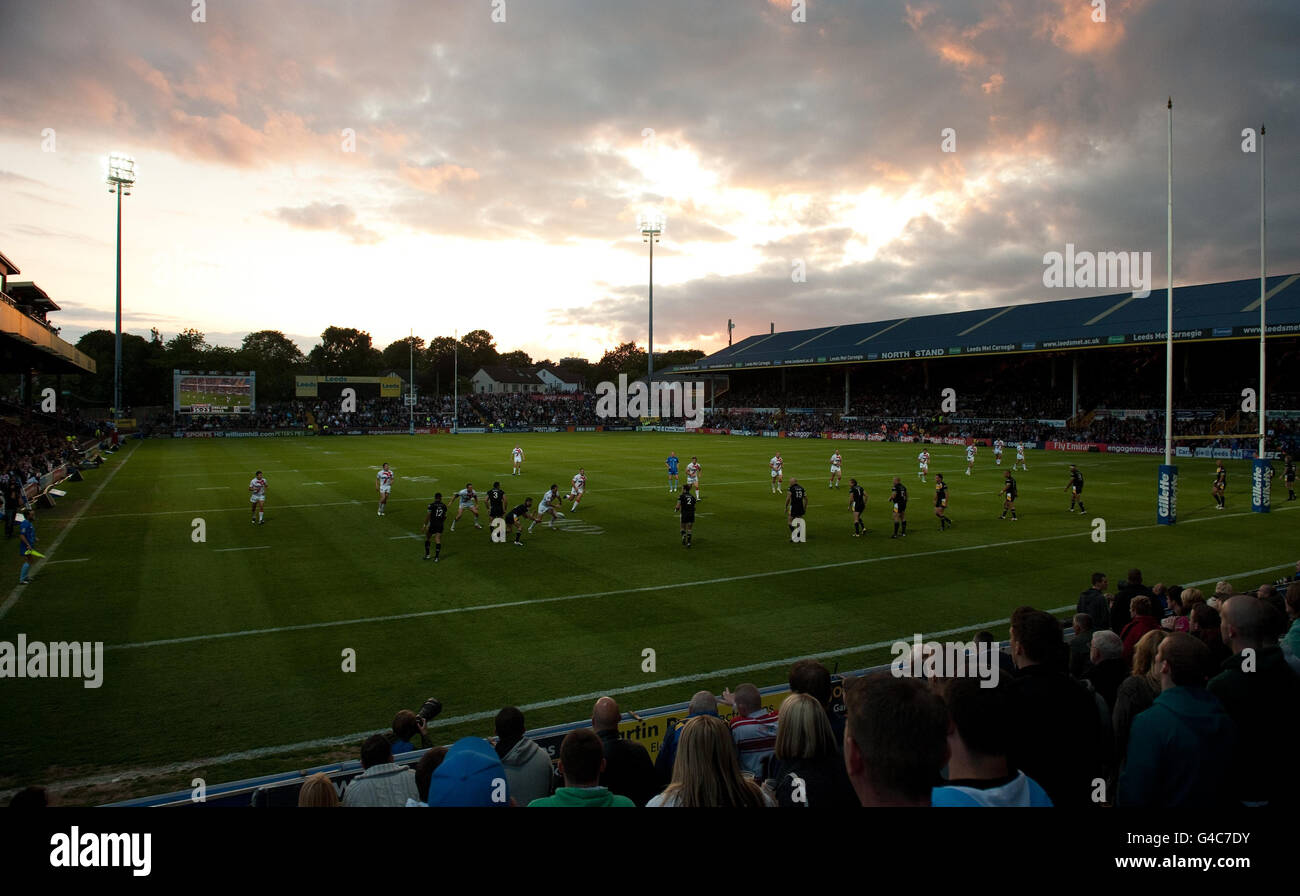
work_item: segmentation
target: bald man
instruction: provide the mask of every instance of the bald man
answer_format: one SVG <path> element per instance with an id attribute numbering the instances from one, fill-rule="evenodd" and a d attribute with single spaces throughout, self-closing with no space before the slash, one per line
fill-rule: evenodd
<path id="1" fill-rule="evenodd" d="M 599 783 L 614 793 L 629 798 L 638 806 L 643 806 L 661 791 L 668 781 L 661 780 L 647 749 L 636 742 L 620 736 L 618 727 L 622 714 L 615 700 L 609 697 L 601 697 L 594 705 L 592 715 L 592 728 L 601 740 L 606 765 L 600 776 Z"/>
<path id="2" fill-rule="evenodd" d="M 678 744 L 682 730 L 689 719 L 701 715 L 719 716 L 717 699 L 713 693 L 705 689 L 693 695 L 689 705 L 687 719 L 678 721 L 666 734 L 663 742 L 655 758 L 655 766 L 660 779 L 667 784 L 671 780 Z"/>
<path id="3" fill-rule="evenodd" d="M 1209 682 L 1209 691 L 1217 697 L 1238 726 L 1242 755 L 1250 760 L 1243 763 L 1238 798 L 1247 805 L 1284 804 L 1293 805 L 1300 794 L 1300 788 L 1295 763 L 1282 758 L 1278 751 L 1280 744 L 1295 744 L 1300 736 L 1300 679 L 1287 663 L 1280 646 L 1264 646 L 1270 630 L 1276 623 L 1274 609 L 1258 598 L 1247 595 L 1235 595 L 1222 605 L 1220 632 L 1233 655 L 1223 662 L 1222 671 Z"/>

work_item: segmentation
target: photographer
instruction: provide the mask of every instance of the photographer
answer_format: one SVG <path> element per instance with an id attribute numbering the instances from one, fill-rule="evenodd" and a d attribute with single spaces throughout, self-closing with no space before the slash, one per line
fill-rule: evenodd
<path id="1" fill-rule="evenodd" d="M 427 733 L 427 725 L 442 711 L 442 704 L 435 698 L 430 698 L 422 706 L 418 713 L 407 710 L 399 711 L 393 721 L 391 730 L 382 734 L 395 755 L 435 746 Z M 418 736 L 419 744 L 415 743 Z"/>

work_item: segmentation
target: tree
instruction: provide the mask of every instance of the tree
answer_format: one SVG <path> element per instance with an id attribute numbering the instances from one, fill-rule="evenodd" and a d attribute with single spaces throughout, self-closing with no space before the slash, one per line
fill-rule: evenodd
<path id="1" fill-rule="evenodd" d="M 370 334 L 356 329 L 331 326 L 322 333 L 321 342 L 311 350 L 307 359 L 318 374 L 334 375 L 376 375 L 384 363 L 381 353 L 373 347 Z"/>
<path id="2" fill-rule="evenodd" d="M 646 352 L 642 350 L 633 342 L 627 342 L 612 350 L 606 352 L 596 367 L 596 372 L 602 381 L 616 382 L 620 373 L 626 374 L 631 381 L 645 375 L 648 368 Z"/>
<path id="3" fill-rule="evenodd" d="M 441 381 L 450 383 L 453 375 L 454 363 L 457 341 L 452 337 L 440 336 L 432 339 L 426 351 L 426 356 L 429 368 L 433 371 L 435 394 L 441 394 Z"/>
<path id="4" fill-rule="evenodd" d="M 405 379 L 411 365 L 411 346 L 414 346 L 414 362 L 417 374 L 427 367 L 426 348 L 424 338 L 416 336 L 403 338 L 390 344 L 382 351 L 383 365 L 385 371 L 392 370 L 399 372 Z"/>
<path id="5" fill-rule="evenodd" d="M 307 360 L 298 345 L 278 330 L 264 330 L 248 334 L 243 340 L 235 365 L 237 369 L 248 369 L 256 373 L 256 399 L 259 404 L 278 401 L 290 400 L 295 394 L 295 375 L 305 367 Z"/>
<path id="6" fill-rule="evenodd" d="M 207 355 L 210 349 L 204 333 L 189 327 L 165 343 L 161 366 L 177 369 L 199 370 L 208 368 Z"/>
<path id="7" fill-rule="evenodd" d="M 497 351 L 494 339 L 488 331 L 480 329 L 469 332 L 460 339 L 460 368 L 467 376 L 471 375 L 481 367 L 500 363 L 500 357 Z"/>
<path id="8" fill-rule="evenodd" d="M 530 356 L 525 352 L 521 350 L 516 350 L 500 355 L 499 359 L 499 363 L 507 366 L 518 368 L 525 368 L 533 366 L 533 362 Z"/>
<path id="9" fill-rule="evenodd" d="M 124 408 L 140 405 L 171 404 L 172 378 L 170 369 L 164 370 L 159 362 L 159 353 L 163 347 L 134 334 L 122 333 L 122 402 Z M 84 401 L 95 406 L 109 408 L 113 402 L 115 343 L 115 333 L 105 330 L 86 332 L 75 346 L 96 362 L 97 374 L 81 374 L 68 384 L 68 388 Z"/>

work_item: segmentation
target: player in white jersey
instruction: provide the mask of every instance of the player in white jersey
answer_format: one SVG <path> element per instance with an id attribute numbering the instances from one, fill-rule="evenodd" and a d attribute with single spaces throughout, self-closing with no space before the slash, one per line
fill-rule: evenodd
<path id="1" fill-rule="evenodd" d="M 553 506 L 561 501 L 558 489 L 558 484 L 553 484 L 543 496 L 539 505 L 536 518 L 528 529 L 529 533 L 545 515 L 550 514 L 551 519 L 547 527 L 554 528 L 555 519 L 564 519 L 565 515 Z"/>
<path id="2" fill-rule="evenodd" d="M 388 463 L 383 463 L 382 468 L 376 475 L 376 486 L 379 496 L 377 515 L 384 516 L 389 495 L 391 491 L 394 474 Z"/>
<path id="3" fill-rule="evenodd" d="M 478 521 L 479 512 L 477 507 L 479 498 L 471 483 L 467 482 L 466 487 L 453 496 L 458 499 L 458 509 L 456 517 L 452 522 L 450 531 L 454 532 L 456 523 L 467 509 L 472 513 L 475 519 L 474 525 L 478 530 L 483 528 Z"/>
<path id="4" fill-rule="evenodd" d="M 570 494 L 566 495 L 566 499 L 572 499 L 573 503 L 571 508 L 571 512 L 576 512 L 578 506 L 584 495 L 586 482 L 585 469 L 581 467 L 576 475 L 572 479 Z"/>
<path id="5" fill-rule="evenodd" d="M 836 451 L 832 454 L 830 461 L 830 483 L 827 488 L 839 487 L 841 479 L 842 459 L 840 452 Z"/>
<path id="6" fill-rule="evenodd" d="M 512 460 L 513 466 L 512 471 L 512 475 L 521 475 L 522 471 L 522 464 L 524 460 L 524 453 L 519 445 L 515 445 L 512 454 Z"/>
<path id="7" fill-rule="evenodd" d="M 1025 451 L 1023 443 L 1016 443 L 1016 460 L 1013 466 L 1013 470 L 1023 467 L 1024 470 L 1027 471 L 1027 463 L 1025 459 Z"/>
<path id="8" fill-rule="evenodd" d="M 922 450 L 917 457 L 919 469 L 918 470 L 918 476 L 922 481 L 926 481 L 926 477 L 928 473 L 928 467 L 930 459 L 930 453 L 926 450 Z"/>
<path id="9" fill-rule="evenodd" d="M 268 486 L 266 481 L 263 477 L 262 471 L 258 470 L 250 483 L 249 488 L 251 495 L 250 500 L 252 515 L 251 523 L 260 524 L 264 523 L 264 511 L 266 495 Z"/>
<path id="10" fill-rule="evenodd" d="M 995 459 L 995 465 L 1001 465 L 1002 459 L 1002 455 L 1004 447 L 1004 442 L 1000 439 L 996 439 L 993 444 L 993 452 Z"/>
<path id="11" fill-rule="evenodd" d="M 971 476 L 977 450 L 976 445 L 972 443 L 966 447 L 966 460 L 967 464 L 966 475 Z"/>
<path id="12" fill-rule="evenodd" d="M 769 462 L 771 481 L 772 493 L 783 493 L 783 460 L 779 451 Z"/>
<path id="13" fill-rule="evenodd" d="M 687 486 L 694 489 L 696 500 L 702 500 L 700 493 L 700 475 L 701 467 L 696 456 L 692 456 L 691 462 L 686 467 Z"/>

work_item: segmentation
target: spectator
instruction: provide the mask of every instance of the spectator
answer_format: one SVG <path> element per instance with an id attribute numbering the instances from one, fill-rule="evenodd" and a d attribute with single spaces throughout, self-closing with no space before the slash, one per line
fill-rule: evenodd
<path id="1" fill-rule="evenodd" d="M 307 778 L 300 788 L 298 802 L 298 807 L 339 807 L 340 803 L 337 791 L 331 779 L 325 773 L 317 773 Z"/>
<path id="2" fill-rule="evenodd" d="M 415 768 L 415 777 L 418 797 L 418 801 L 413 803 L 409 801 L 407 805 L 427 805 L 429 791 L 433 774 L 445 758 L 449 748 L 440 745 L 429 749 L 422 756 Z"/>
<path id="3" fill-rule="evenodd" d="M 655 769 L 661 781 L 671 780 L 677 748 L 681 732 L 685 724 L 692 718 L 703 715 L 718 717 L 717 700 L 711 691 L 703 690 L 694 694 L 688 707 L 688 716 L 686 720 L 676 722 L 669 729 L 655 759 Z"/>
<path id="4" fill-rule="evenodd" d="M 836 743 L 824 706 L 809 693 L 792 693 L 783 703 L 780 710 L 774 754 L 780 768 L 773 787 L 778 805 L 784 807 L 852 807 L 858 805 L 857 798 L 848 778 L 840 748 Z"/>
<path id="5" fill-rule="evenodd" d="M 1004 651 L 993 634 L 987 631 L 982 631 L 976 635 L 974 641 L 977 650 L 990 650 L 996 652 L 1000 675 L 1014 676 L 1016 668 L 1008 651 Z M 1085 641 L 1085 654 L 1087 645 Z"/>
<path id="6" fill-rule="evenodd" d="M 594 705 L 592 716 L 592 727 L 603 745 L 605 764 L 599 781 L 612 792 L 629 798 L 638 806 L 642 806 L 662 788 L 654 764 L 645 748 L 638 743 L 621 737 L 618 730 L 621 713 L 617 703 L 610 697 L 601 697 Z"/>
<path id="7" fill-rule="evenodd" d="M 1196 603 L 1192 609 L 1190 617 L 1190 633 L 1206 644 L 1210 651 L 1211 669 L 1218 669 L 1233 653 L 1224 642 L 1221 631 L 1222 621 L 1221 613 L 1206 603 Z"/>
<path id="8" fill-rule="evenodd" d="M 433 746 L 426 733 L 424 720 L 418 717 L 412 710 L 402 710 L 397 713 L 392 724 L 392 734 L 386 736 L 394 756 L 414 751 L 423 747 L 427 748 Z"/>
<path id="9" fill-rule="evenodd" d="M 1077 613 L 1073 618 L 1072 627 L 1074 635 L 1069 642 L 1070 655 L 1069 668 L 1069 674 L 1073 677 L 1081 679 L 1085 678 L 1091 666 L 1092 626 L 1092 619 L 1087 613 Z"/>
<path id="10" fill-rule="evenodd" d="M 821 662 L 811 659 L 799 660 L 791 667 L 788 680 L 792 693 L 808 694 L 815 698 L 823 708 L 835 739 L 837 751 L 842 741 L 845 722 L 844 718 L 833 711 L 831 707 L 833 691 L 831 673 Z"/>
<path id="11" fill-rule="evenodd" d="M 753 780 L 744 774 L 738 761 L 734 740 L 726 723 L 714 716 L 702 715 L 689 720 L 683 727 L 671 781 L 664 791 L 647 802 L 649 807 L 762 807 L 775 804 Z"/>
<path id="12" fill-rule="evenodd" d="M 1161 688 L 1159 672 L 1154 663 L 1157 648 L 1167 635 L 1162 629 L 1149 632 L 1138 641 L 1131 664 L 1131 674 L 1119 687 L 1112 715 L 1112 721 L 1116 750 L 1121 772 L 1124 764 L 1133 719 L 1152 705 Z"/>
<path id="13" fill-rule="evenodd" d="M 766 773 L 765 766 L 773 756 L 778 718 L 776 712 L 764 709 L 758 688 L 754 684 L 746 683 L 739 686 L 733 695 L 729 690 L 725 690 L 719 702 L 733 706 L 735 710 L 730 726 L 738 752 L 741 766 L 750 776 L 762 779 Z"/>
<path id="14" fill-rule="evenodd" d="M 518 708 L 512 706 L 501 709 L 495 719 L 495 730 L 498 739 L 494 750 L 502 762 L 510 792 L 517 803 L 526 807 L 534 800 L 549 796 L 552 791 L 554 775 L 550 757 L 533 740 L 525 736 L 525 718 Z"/>
<path id="15" fill-rule="evenodd" d="M 1237 763 L 1232 759 L 1237 740 L 1237 728 L 1218 700 L 1204 688 L 1209 649 L 1192 635 L 1176 632 L 1167 636 L 1158 647 L 1155 661 L 1162 687 L 1151 708 L 1136 716 L 1132 725 L 1124 770 L 1119 779 L 1118 804 L 1125 806 L 1156 807 L 1209 807 L 1227 804 L 1232 790 L 1229 772 Z"/>
<path id="16" fill-rule="evenodd" d="M 10 809 L 35 808 L 45 808 L 49 806 L 48 794 L 45 787 L 32 785 L 15 793 L 8 805 Z"/>
<path id="17" fill-rule="evenodd" d="M 1092 619 L 1094 631 L 1110 628 L 1110 615 L 1109 604 L 1112 596 L 1104 592 L 1108 582 L 1105 573 L 1097 572 L 1092 575 L 1092 584 L 1091 588 L 1081 593 L 1077 604 L 1076 613 L 1087 613 Z"/>
<path id="18" fill-rule="evenodd" d="M 413 770 L 394 764 L 392 750 L 384 734 L 376 734 L 366 739 L 361 748 L 361 761 L 364 772 L 347 785 L 343 799 L 344 807 L 404 806 L 407 800 L 418 796 Z"/>
<path id="19" fill-rule="evenodd" d="M 1287 616 L 1290 621 L 1290 626 L 1279 644 L 1295 669 L 1296 662 L 1300 661 L 1300 582 L 1294 582 L 1288 585 L 1285 597 Z"/>
<path id="20" fill-rule="evenodd" d="M 1250 596 L 1238 595 L 1227 600 L 1222 617 L 1222 634 L 1233 655 L 1222 664 L 1222 671 L 1209 682 L 1209 692 L 1219 699 L 1238 728 L 1244 764 L 1237 797 L 1244 803 L 1252 805 L 1272 804 L 1295 806 L 1298 793 L 1296 764 L 1277 750 L 1293 748 L 1300 739 L 1300 681 L 1285 660 L 1279 647 L 1264 647 L 1263 638 L 1271 616 L 1267 605 Z"/>
<path id="21" fill-rule="evenodd" d="M 614 793 L 608 788 L 597 783 L 607 769 L 607 761 L 601 737 L 589 729 L 579 729 L 568 733 L 561 744 L 559 766 L 565 785 L 558 788 L 553 796 L 537 798 L 526 805 L 530 807 L 635 807 L 635 803 L 628 797 Z"/>
<path id="22" fill-rule="evenodd" d="M 1171 586 L 1166 593 L 1166 599 L 1168 607 L 1168 614 L 1162 620 L 1162 627 L 1167 631 L 1189 632 L 1190 628 L 1190 619 L 1183 601 L 1184 590 L 1178 586 Z M 1199 593 L 1194 589 L 1186 589 L 1187 591 Z"/>
<path id="23" fill-rule="evenodd" d="M 985 682 L 970 677 L 950 679 L 945 687 L 944 698 L 951 721 L 948 733 L 949 758 L 946 784 L 932 789 L 932 803 L 936 806 L 1000 806 L 1051 807 L 1050 798 L 1037 782 L 1009 765 L 1011 708 L 1005 680 L 992 687 L 984 687 Z"/>
<path id="24" fill-rule="evenodd" d="M 930 806 L 933 787 L 940 782 L 940 772 L 948 760 L 948 714 L 941 698 L 920 680 L 882 672 L 868 677 L 844 682 L 847 714 L 844 750 L 846 768 L 861 806 Z"/>
<path id="25" fill-rule="evenodd" d="M 1143 594 L 1138 594 L 1129 600 L 1129 610 L 1130 620 L 1121 631 L 1123 655 L 1126 666 L 1131 663 L 1134 649 L 1140 638 L 1148 632 L 1161 627 L 1160 621 L 1154 614 L 1152 598 Z"/>
<path id="26" fill-rule="evenodd" d="M 1093 781 L 1100 769 L 1100 759 L 1109 745 L 1103 745 L 1097 706 L 1092 695 L 1081 685 L 1049 665 L 1062 648 L 1061 627 L 1050 614 L 1025 606 L 1014 611 L 1011 626 L 1011 651 L 1019 672 L 1008 689 L 1012 707 L 1011 765 L 1029 775 L 1042 786 L 1056 806 L 1082 806 L 1090 803 Z"/>
<path id="27" fill-rule="evenodd" d="M 1123 657 L 1123 644 L 1117 634 L 1109 629 L 1093 633 L 1090 652 L 1091 667 L 1086 678 L 1105 702 L 1108 717 L 1113 708 L 1119 686 L 1128 675 L 1129 665 Z"/>
<path id="28" fill-rule="evenodd" d="M 466 736 L 455 742 L 433 772 L 429 788 L 428 803 L 429 807 L 504 807 L 516 804 L 511 797 L 504 767 L 490 744 L 482 737 Z"/>
<path id="29" fill-rule="evenodd" d="M 1158 618 L 1164 616 L 1164 604 L 1156 598 L 1154 590 L 1143 583 L 1141 569 L 1134 568 L 1129 570 L 1126 581 L 1118 587 L 1115 598 L 1115 609 L 1123 608 L 1125 615 L 1129 614 L 1132 598 L 1139 595 L 1144 595 L 1151 599 L 1153 614 Z M 1129 619 L 1118 620 L 1112 616 L 1112 630 L 1121 634 Z"/>

